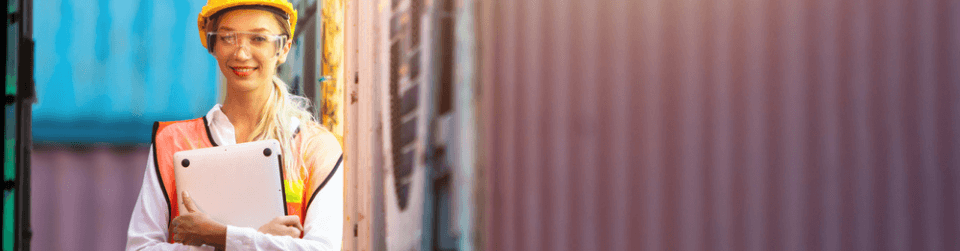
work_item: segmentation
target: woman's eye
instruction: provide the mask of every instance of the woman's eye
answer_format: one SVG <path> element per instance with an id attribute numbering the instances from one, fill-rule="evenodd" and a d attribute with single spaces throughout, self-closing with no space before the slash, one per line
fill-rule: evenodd
<path id="1" fill-rule="evenodd" d="M 220 38 L 220 40 L 224 42 L 228 42 L 233 41 L 234 37 L 235 36 L 229 35 L 222 35 L 218 37 Z"/>
<path id="2" fill-rule="evenodd" d="M 264 36 L 255 36 L 253 39 L 254 42 L 266 42 L 269 40 Z"/>

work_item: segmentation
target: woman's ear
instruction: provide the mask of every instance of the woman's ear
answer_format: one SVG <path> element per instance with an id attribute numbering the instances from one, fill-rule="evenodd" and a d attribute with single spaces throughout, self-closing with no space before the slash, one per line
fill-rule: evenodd
<path id="1" fill-rule="evenodd" d="M 282 49 L 279 56 L 278 62 L 278 66 L 286 61 L 287 56 L 292 46 L 292 39 L 288 40 L 287 40 Z"/>

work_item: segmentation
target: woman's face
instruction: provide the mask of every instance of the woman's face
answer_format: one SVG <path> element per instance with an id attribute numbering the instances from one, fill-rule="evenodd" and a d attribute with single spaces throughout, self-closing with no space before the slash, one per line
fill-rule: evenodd
<path id="1" fill-rule="evenodd" d="M 231 44 L 224 41 L 225 38 L 218 37 L 214 47 L 214 53 L 220 69 L 227 80 L 228 88 L 243 92 L 266 87 L 276 72 L 276 67 L 284 62 L 291 45 L 288 38 L 281 48 L 277 49 L 275 44 L 264 43 L 262 37 L 255 34 L 274 35 L 283 35 L 282 30 L 272 13 L 261 10 L 233 10 L 222 15 L 217 32 L 221 34 L 235 32 L 231 39 L 235 43 Z"/>

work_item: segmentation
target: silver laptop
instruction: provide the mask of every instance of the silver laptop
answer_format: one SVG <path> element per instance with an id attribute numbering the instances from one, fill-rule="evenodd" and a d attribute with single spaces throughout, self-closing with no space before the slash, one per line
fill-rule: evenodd
<path id="1" fill-rule="evenodd" d="M 277 140 L 266 140 L 232 145 L 182 151 L 174 154 L 177 193 L 182 196 L 183 191 L 187 191 L 199 209 L 218 222 L 233 226 L 258 228 L 275 218 L 286 214 L 284 198 L 283 177 L 280 145 Z M 181 197 L 177 202 L 181 214 L 187 213 Z"/>

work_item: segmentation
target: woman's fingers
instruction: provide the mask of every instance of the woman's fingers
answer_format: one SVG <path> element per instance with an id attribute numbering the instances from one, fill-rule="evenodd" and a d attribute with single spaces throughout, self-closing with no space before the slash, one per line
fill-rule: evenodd
<path id="1" fill-rule="evenodd" d="M 199 210 L 192 199 L 186 191 L 183 191 L 182 196 L 184 205 L 188 212 L 190 213 L 199 211 Z"/>
<path id="2" fill-rule="evenodd" d="M 174 242 L 183 243 L 183 235 L 181 227 L 182 221 L 183 223 L 183 218 L 181 217 L 177 217 L 171 221 L 169 230 L 172 235 L 172 237 L 171 237 Z"/>
<path id="3" fill-rule="evenodd" d="M 288 227 L 289 233 L 288 235 L 294 238 L 300 238 L 302 231 L 303 230 L 298 228 L 292 227 Z"/>
<path id="4" fill-rule="evenodd" d="M 181 223 L 181 217 L 175 217 L 171 222 L 169 227 L 171 232 L 177 229 L 178 227 Z"/>
<path id="5" fill-rule="evenodd" d="M 170 225 L 170 232 L 172 235 L 172 240 L 177 243 L 181 243 L 185 245 L 200 246 L 202 243 L 198 236 L 198 230 L 196 226 L 194 220 L 197 219 L 188 215 L 182 215 L 177 217 L 172 221 Z"/>
<path id="6" fill-rule="evenodd" d="M 290 236 L 294 238 L 299 238 L 303 232 L 303 227 L 300 221 L 299 216 L 293 215 L 289 215 L 285 216 L 280 216 L 275 218 L 268 223 L 260 227 L 258 231 L 269 234 L 279 236 Z"/>
<path id="7" fill-rule="evenodd" d="M 289 215 L 285 216 L 280 216 L 280 223 L 286 226 L 292 227 L 296 228 L 301 231 L 303 230 L 302 224 L 300 222 L 299 216 L 295 215 Z"/>

